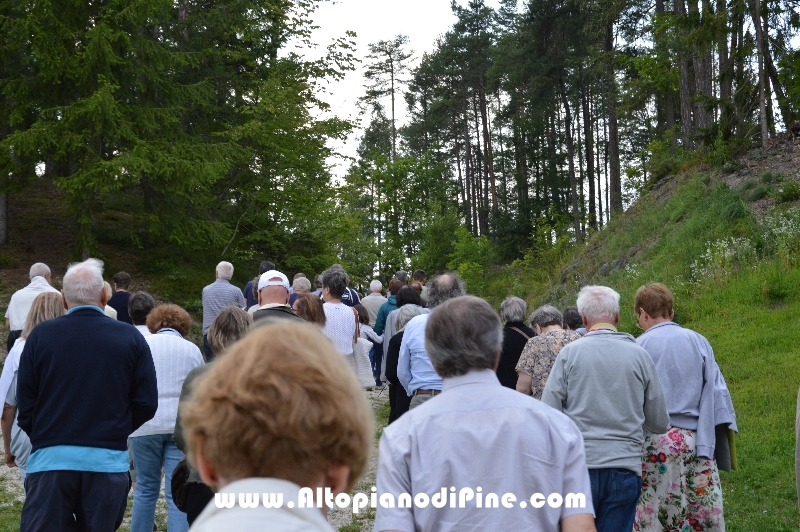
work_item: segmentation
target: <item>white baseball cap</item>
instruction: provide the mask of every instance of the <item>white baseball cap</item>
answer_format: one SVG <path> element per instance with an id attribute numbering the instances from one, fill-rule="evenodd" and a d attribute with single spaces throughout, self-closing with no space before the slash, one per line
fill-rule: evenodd
<path id="1" fill-rule="evenodd" d="M 288 290 L 291 288 L 287 277 L 282 273 L 276 270 L 271 270 L 262 274 L 259 279 L 258 286 L 258 290 L 268 286 L 282 286 Z"/>

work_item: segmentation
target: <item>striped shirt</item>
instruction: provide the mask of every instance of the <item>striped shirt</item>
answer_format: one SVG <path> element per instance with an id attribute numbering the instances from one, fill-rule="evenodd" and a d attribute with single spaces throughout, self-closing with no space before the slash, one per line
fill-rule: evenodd
<path id="1" fill-rule="evenodd" d="M 218 278 L 215 282 L 205 287 L 202 292 L 203 318 L 203 334 L 205 335 L 216 317 L 223 308 L 227 306 L 234 306 L 244 309 L 245 303 L 242 291 L 238 288 L 230 284 L 228 280 Z"/>

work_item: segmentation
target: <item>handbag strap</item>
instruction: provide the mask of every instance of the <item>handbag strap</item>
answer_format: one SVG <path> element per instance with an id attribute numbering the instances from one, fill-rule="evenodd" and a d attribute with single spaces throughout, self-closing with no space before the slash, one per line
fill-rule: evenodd
<path id="1" fill-rule="evenodd" d="M 517 332 L 521 335 L 527 339 L 525 340 L 530 340 L 530 337 L 521 330 L 515 327 L 508 327 L 511 329 Z"/>
<path id="2" fill-rule="evenodd" d="M 353 312 L 356 324 L 356 328 L 355 335 L 353 341 L 356 342 L 360 337 L 360 322 L 359 320 L 358 313 L 355 309 L 351 307 L 351 308 Z"/>

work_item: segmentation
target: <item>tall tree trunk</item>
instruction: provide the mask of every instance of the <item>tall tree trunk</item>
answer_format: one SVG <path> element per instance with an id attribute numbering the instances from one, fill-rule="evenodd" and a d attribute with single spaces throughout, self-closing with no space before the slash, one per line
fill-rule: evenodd
<path id="1" fill-rule="evenodd" d="M 762 147 L 765 148 L 768 146 L 769 136 L 766 103 L 766 80 L 764 64 L 764 40 L 762 34 L 763 29 L 761 23 L 760 8 L 761 0 L 750 0 L 750 5 L 756 33 L 756 37 L 758 58 L 759 100 L 759 113 L 761 125 Z"/>
<path id="2" fill-rule="evenodd" d="M 680 90 L 679 88 L 681 117 L 682 142 L 684 150 L 690 150 L 694 148 L 694 131 L 692 119 L 692 97 L 690 85 L 690 69 L 688 57 L 684 42 L 680 42 L 677 44 L 680 69 L 679 78 Z M 686 17 L 685 0 L 674 0 L 675 15 L 681 17 Z"/>
<path id="3" fill-rule="evenodd" d="M 478 91 L 483 137 L 486 168 L 491 191 L 491 203 L 493 212 L 497 210 L 497 202 L 496 181 L 494 169 L 493 154 L 491 138 L 489 128 L 489 124 L 487 108 L 487 103 L 485 91 L 483 73 L 480 74 L 480 86 Z"/>
<path id="4" fill-rule="evenodd" d="M 609 131 L 608 137 L 610 168 L 609 176 L 610 186 L 610 211 L 615 212 L 621 212 L 623 208 L 622 199 L 619 152 L 619 141 L 617 117 L 615 65 L 615 49 L 613 39 L 613 21 L 607 25 L 605 42 L 606 62 L 607 94 L 607 107 Z"/>
<path id="5" fill-rule="evenodd" d="M 576 241 L 581 242 L 583 238 L 580 225 L 581 219 L 579 208 L 577 177 L 575 169 L 575 162 L 574 145 L 572 131 L 572 115 L 565 83 L 562 77 L 560 80 L 560 88 L 562 103 L 564 107 L 565 115 L 564 121 L 568 163 L 572 215 Z"/>
<path id="6" fill-rule="evenodd" d="M 477 235 L 477 228 L 474 222 L 474 203 L 472 191 L 472 169 L 471 164 L 472 160 L 470 136 L 468 123 L 469 119 L 467 101 L 465 98 L 464 103 L 464 127 L 463 131 L 465 150 L 465 165 L 466 203 L 466 216 L 467 226 L 473 235 Z"/>
<path id="7" fill-rule="evenodd" d="M 692 52 L 693 60 L 695 88 L 695 127 L 697 132 L 706 133 L 713 123 L 713 115 L 709 110 L 709 102 L 713 101 L 712 86 L 712 61 L 711 48 L 703 35 L 704 31 L 705 20 L 711 16 L 709 0 L 702 0 L 703 11 L 701 16 L 698 7 L 698 0 L 688 0 L 690 19 L 696 23 L 694 29 L 695 33 L 700 33 L 701 37 L 695 37 L 695 44 Z"/>
<path id="8" fill-rule="evenodd" d="M 727 4 L 727 0 L 717 0 L 717 15 L 726 31 L 721 32 L 718 43 L 719 83 L 720 118 L 719 117 L 720 131 L 723 139 L 727 140 L 731 137 L 733 124 L 732 117 L 733 113 L 732 90 L 734 76 L 732 51 L 736 49 L 737 32 L 729 30 L 730 15 Z M 729 52 L 728 37 L 731 33 L 731 49 Z"/>
<path id="9" fill-rule="evenodd" d="M 581 84 L 581 98 L 583 117 L 584 139 L 586 167 L 586 173 L 588 184 L 589 203 L 588 212 L 588 222 L 591 229 L 597 229 L 597 224 L 595 198 L 594 167 L 594 146 L 592 130 L 592 118 L 589 105 L 589 99 L 587 92 L 586 83 Z"/>
<path id="10" fill-rule="evenodd" d="M 602 174 L 601 155 L 601 150 L 599 147 L 603 146 L 600 136 L 600 121 L 595 119 L 595 145 L 596 149 L 597 187 L 598 215 L 598 228 L 602 228 L 604 224 L 603 211 Z M 594 102 L 595 111 L 594 116 L 603 116 L 597 112 L 597 98 Z"/>

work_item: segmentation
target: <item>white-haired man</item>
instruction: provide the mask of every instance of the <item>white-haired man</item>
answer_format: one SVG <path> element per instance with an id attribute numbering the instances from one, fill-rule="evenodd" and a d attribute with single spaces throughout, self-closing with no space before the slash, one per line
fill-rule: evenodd
<path id="1" fill-rule="evenodd" d="M 371 281 L 369 287 L 370 293 L 361 300 L 361 304 L 366 308 L 369 318 L 369 325 L 374 328 L 380 308 L 389 300 L 381 294 L 383 287 L 382 282 L 376 279 Z M 375 343 L 370 352 L 370 358 L 372 366 L 373 374 L 376 380 L 376 385 L 381 386 L 381 375 L 383 355 L 384 351 L 383 347 L 383 343 Z M 384 339 L 387 344 L 389 339 Z"/>
<path id="2" fill-rule="evenodd" d="M 598 532 L 615 532 L 632 530 L 641 488 L 643 428 L 655 433 L 665 433 L 670 425 L 664 394 L 652 359 L 630 334 L 618 332 L 616 327 L 619 321 L 619 294 L 610 288 L 602 286 L 586 286 L 579 293 L 577 303 L 587 334 L 562 348 L 553 366 L 543 392 L 542 401 L 569 416 L 578 426 L 584 439 Z"/>
<path id="3" fill-rule="evenodd" d="M 433 366 L 444 382 L 442 394 L 406 413 L 384 430 L 380 440 L 377 486 L 379 504 L 374 527 L 376 531 L 511 531 L 521 530 L 577 532 L 594 531 L 589 479 L 580 431 L 568 417 L 527 396 L 502 386 L 495 373 L 499 360 L 503 337 L 499 318 L 487 301 L 466 295 L 452 299 L 436 306 L 426 318 L 425 344 Z M 413 499 L 417 504 L 400 504 L 404 496 Z"/>
<path id="4" fill-rule="evenodd" d="M 127 437 L 155 415 L 158 405 L 158 395 L 155 369 L 148 342 L 133 326 L 107 318 L 103 311 L 106 301 L 101 262 L 93 258 L 69 267 L 63 279 L 63 295 L 68 311 L 65 316 L 39 323 L 29 335 L 20 359 L 17 390 L 19 427 L 30 436 L 32 451 L 28 463 L 26 486 L 26 498 L 21 517 L 21 530 L 27 532 L 58 530 L 115 530 L 123 520 L 130 484 Z"/>
<path id="5" fill-rule="evenodd" d="M 206 362 L 212 361 L 215 356 L 208 342 L 207 335 L 208 330 L 220 311 L 227 306 L 235 306 L 244 309 L 246 303 L 242 292 L 230 283 L 235 269 L 230 262 L 222 261 L 216 267 L 215 272 L 216 278 L 215 282 L 203 288 L 202 294 L 203 316 L 203 324 L 202 328 L 204 351 Z"/>
<path id="6" fill-rule="evenodd" d="M 31 266 L 29 273 L 30 283 L 25 287 L 15 292 L 12 296 L 5 314 L 6 326 L 9 330 L 7 341 L 7 350 L 9 353 L 23 330 L 30 309 L 34 300 L 39 294 L 47 292 L 59 292 L 51 284 L 51 270 L 45 263 L 36 263 Z"/>
<path id="7" fill-rule="evenodd" d="M 367 310 L 369 317 L 369 325 L 374 329 L 378 313 L 382 305 L 389 300 L 381 294 L 383 287 L 382 282 L 376 279 L 371 281 L 369 288 L 370 291 L 368 295 L 361 299 L 361 303 Z"/>

